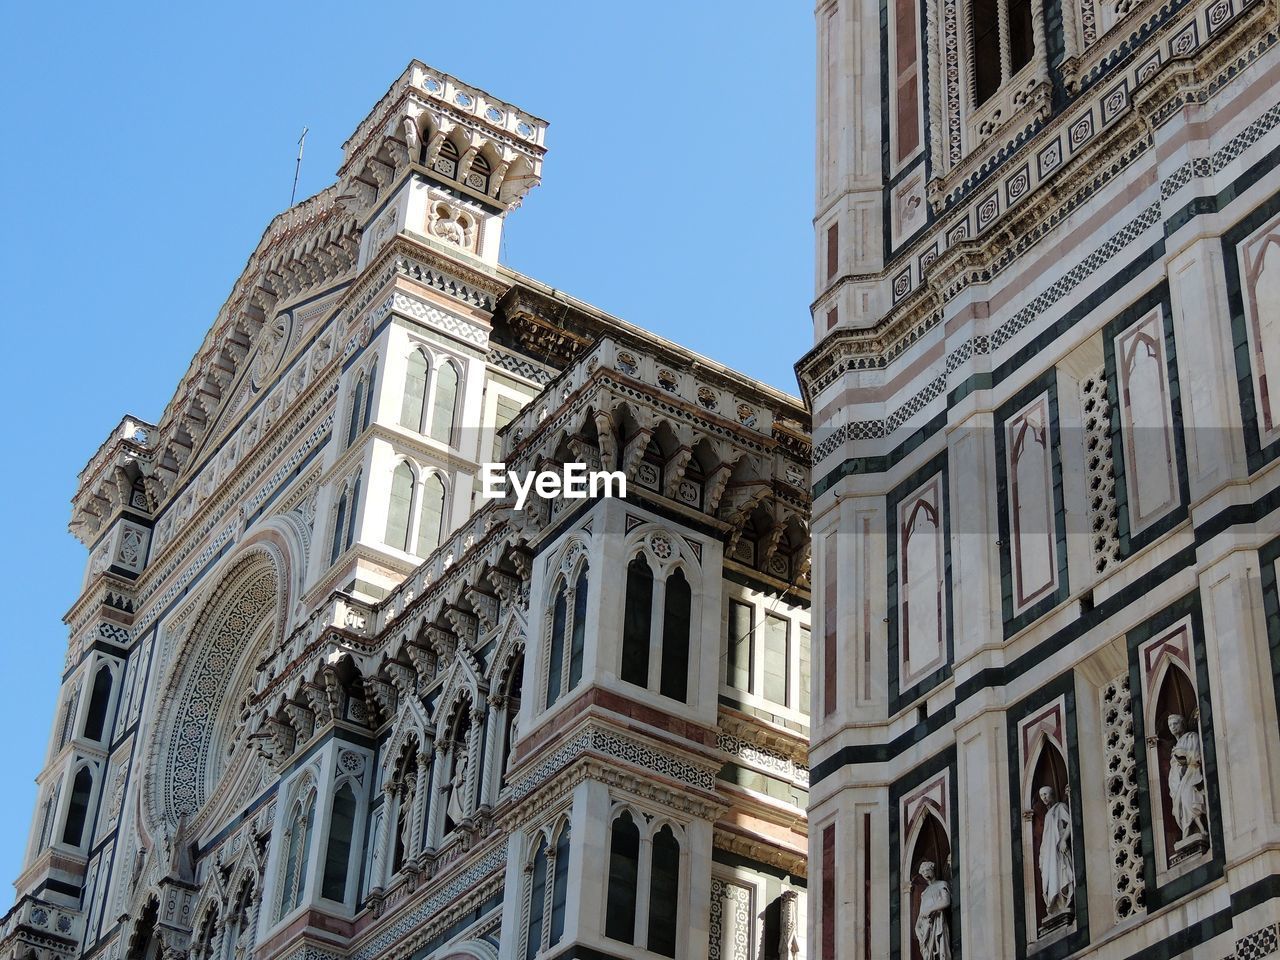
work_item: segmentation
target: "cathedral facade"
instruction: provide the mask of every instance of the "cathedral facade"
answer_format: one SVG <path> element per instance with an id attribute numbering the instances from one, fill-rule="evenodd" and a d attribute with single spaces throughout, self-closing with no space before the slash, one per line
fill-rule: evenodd
<path id="1" fill-rule="evenodd" d="M 0 950 L 7 959 L 476 958 L 800 957 L 805 951 L 809 699 L 809 413 L 797 400 L 498 264 L 503 222 L 540 179 L 547 124 L 513 105 L 414 61 L 350 136 L 335 183 L 271 222 L 157 424 L 126 416 L 81 471 L 70 528 L 89 550 L 82 591 L 65 618 L 70 638 L 17 901 L 0 926 Z M 489 497 L 482 466 L 499 462 L 523 477 L 577 463 L 626 483 L 626 496 Z"/>
<path id="2" fill-rule="evenodd" d="M 1280 953 L 1280 594 L 1280 396 L 1271 391 L 1280 366 L 1280 10 L 1274 0 L 819 0 L 814 347 L 796 367 L 813 420 L 814 694 L 811 754 L 809 952 L 817 960 L 1052 958 L 1258 958 Z"/>

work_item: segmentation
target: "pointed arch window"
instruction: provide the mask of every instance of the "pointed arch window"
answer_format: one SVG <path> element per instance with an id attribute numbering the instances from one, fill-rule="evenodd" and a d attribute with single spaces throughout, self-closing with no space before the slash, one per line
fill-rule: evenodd
<path id="1" fill-rule="evenodd" d="M 678 907 L 680 895 L 680 847 L 670 826 L 665 824 L 654 838 L 652 844 L 652 862 L 650 874 L 650 885 L 647 950 L 672 958 L 676 957 Z"/>
<path id="2" fill-rule="evenodd" d="M 96 672 L 91 692 L 84 728 L 84 738 L 94 742 L 103 740 L 113 684 L 113 676 L 110 666 L 104 662 Z"/>
<path id="3" fill-rule="evenodd" d="M 676 830 L 668 821 L 654 827 L 625 809 L 615 816 L 611 825 L 609 875 L 607 888 L 605 936 L 671 958 L 677 957 L 680 942 L 682 862 L 681 842 Z M 640 889 L 641 878 L 645 878 L 645 887 Z M 642 830 L 647 832 L 642 843 Z"/>
<path id="4" fill-rule="evenodd" d="M 547 677 L 546 706 L 550 707 L 561 697 L 576 687 L 581 680 L 585 645 L 585 628 L 587 613 L 588 583 L 588 566 L 584 561 L 571 587 L 563 577 L 557 578 L 557 586 L 552 606 L 551 630 Z"/>
<path id="5" fill-rule="evenodd" d="M 285 840 L 285 861 L 279 913 L 280 918 L 301 905 L 306 884 L 306 877 L 315 816 L 316 794 L 311 790 L 307 796 L 296 801 L 292 809 Z"/>
<path id="6" fill-rule="evenodd" d="M 683 702 L 689 702 L 689 672 L 692 590 L 683 568 L 677 567 L 661 581 L 656 581 L 653 572 L 643 554 L 637 554 L 628 566 L 623 616 L 623 644 L 620 674 L 622 680 L 657 692 L 666 697 Z"/>
<path id="7" fill-rule="evenodd" d="M 347 439 L 347 446 L 351 445 L 359 434 L 363 420 L 366 391 L 365 379 L 362 374 L 357 381 L 354 390 L 352 404 L 349 416 Z"/>
<path id="8" fill-rule="evenodd" d="M 481 193 L 488 193 L 492 171 L 489 163 L 483 154 L 477 154 L 474 159 L 467 174 L 465 182 L 467 186 Z"/>
<path id="9" fill-rule="evenodd" d="M 540 835 L 531 867 L 529 914 L 526 931 L 525 960 L 532 960 L 542 950 L 543 938 L 543 923 L 546 912 L 546 902 L 548 871 L 547 843 L 545 835 Z"/>
<path id="10" fill-rule="evenodd" d="M 664 696 L 684 702 L 688 699 L 689 638 L 691 603 L 691 591 L 687 580 L 682 570 L 678 569 L 667 579 L 664 608 L 660 692 Z"/>
<path id="11" fill-rule="evenodd" d="M 424 480 L 422 486 L 422 502 L 420 512 L 417 552 L 419 556 L 426 557 L 439 546 L 443 536 L 445 489 L 443 482 L 437 474 L 429 473 Z"/>
<path id="12" fill-rule="evenodd" d="M 335 523 L 331 546 L 330 564 L 335 563 L 342 552 L 349 505 L 348 492 L 344 489 L 339 499 L 335 515 Z"/>
<path id="13" fill-rule="evenodd" d="M 435 440 L 452 445 L 459 378 L 457 369 L 452 362 L 447 361 L 441 364 L 436 376 L 430 435 Z"/>
<path id="14" fill-rule="evenodd" d="M 62 837 L 62 843 L 75 847 L 81 846 L 84 839 L 84 832 L 93 784 L 93 774 L 90 766 L 82 766 L 75 776 L 67 810 Z"/>
<path id="15" fill-rule="evenodd" d="M 346 892 L 357 810 L 357 801 L 351 782 L 343 783 L 334 796 L 331 813 L 322 887 L 322 896 L 333 901 L 345 902 Z"/>
<path id="16" fill-rule="evenodd" d="M 432 165 L 434 171 L 452 179 L 456 178 L 458 163 L 460 156 L 457 146 L 451 140 L 443 139 L 438 154 Z"/>
<path id="17" fill-rule="evenodd" d="M 410 353 L 407 365 L 406 378 L 399 424 L 407 428 L 418 432 L 422 430 L 426 409 L 427 388 L 429 380 L 429 364 L 426 357 L 421 350 L 415 349 Z"/>
<path id="18" fill-rule="evenodd" d="M 611 831 L 606 911 L 605 937 L 629 944 L 635 944 L 637 893 L 640 846 L 639 827 L 628 811 L 623 811 L 613 822 Z"/>
<path id="19" fill-rule="evenodd" d="M 386 530 L 384 540 L 388 545 L 404 551 L 408 550 L 414 483 L 413 472 L 408 463 L 402 461 L 393 472 Z"/>
<path id="20" fill-rule="evenodd" d="M 343 549 L 349 549 L 354 543 L 357 513 L 362 477 L 357 473 L 352 484 Z"/>
<path id="21" fill-rule="evenodd" d="M 628 564 L 624 605 L 623 644 L 621 678 L 625 682 L 647 687 L 649 671 L 649 646 L 654 582 L 653 573 L 644 557 L 638 555 Z"/>
<path id="22" fill-rule="evenodd" d="M 550 901 L 550 916 L 548 946 L 556 946 L 562 938 L 564 929 L 569 878 L 570 838 L 570 826 L 566 821 L 561 828 L 554 847 L 554 863 L 552 869 L 552 887 Z"/>

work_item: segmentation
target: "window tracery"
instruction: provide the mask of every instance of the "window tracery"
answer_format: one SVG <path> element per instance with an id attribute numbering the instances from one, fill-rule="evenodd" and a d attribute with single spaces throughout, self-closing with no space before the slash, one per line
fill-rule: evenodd
<path id="1" fill-rule="evenodd" d="M 689 702 L 690 640 L 693 618 L 693 595 L 683 560 L 677 560 L 676 547 L 666 534 L 653 533 L 646 542 L 646 547 L 633 556 L 627 568 L 624 599 L 622 649 L 619 675 L 623 681 L 648 689 L 680 702 Z M 657 577 L 650 563 L 650 556 L 660 565 Z"/>

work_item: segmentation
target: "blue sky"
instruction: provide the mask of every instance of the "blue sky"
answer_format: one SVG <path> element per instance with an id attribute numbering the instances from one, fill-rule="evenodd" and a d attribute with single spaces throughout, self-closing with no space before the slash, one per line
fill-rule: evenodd
<path id="1" fill-rule="evenodd" d="M 509 219 L 503 260 L 514 268 L 793 393 L 792 364 L 810 343 L 813 72 L 812 5 L 757 0 L 629 3 L 500 3 L 8 4 L 0 47 L 0 111 L 6 142 L 0 161 L 4 189 L 3 320 L 8 369 L 0 387 L 11 425 L 9 468 L 0 473 L 9 547 L 0 554 L 10 594 L 5 696 L 0 698 L 0 724 L 10 743 L 0 795 L 0 881 L 7 885 L 20 871 L 34 800 L 33 779 L 43 763 L 67 637 L 61 618 L 77 596 L 86 552 L 65 530 L 77 472 L 125 412 L 156 420 L 264 228 L 288 202 L 298 132 L 310 126 L 299 198 L 330 184 L 340 160 L 340 145 L 414 56 L 550 121 L 543 183 Z"/>

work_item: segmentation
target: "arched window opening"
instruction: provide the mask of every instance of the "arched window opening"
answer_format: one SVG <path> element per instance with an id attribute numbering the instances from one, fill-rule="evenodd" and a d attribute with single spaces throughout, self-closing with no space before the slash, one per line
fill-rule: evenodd
<path id="1" fill-rule="evenodd" d="M 1030 63 L 1034 54 L 1034 44 L 1031 0 L 1008 0 L 1008 17 L 1010 40 L 1010 65 L 1012 74 L 1016 74 L 1020 69 Z"/>
<path id="2" fill-rule="evenodd" d="M 348 509 L 348 493 L 344 490 L 339 500 L 336 510 L 334 532 L 331 545 L 331 554 L 330 561 L 331 565 L 336 562 L 343 549 Z"/>
<path id="3" fill-rule="evenodd" d="M 570 850 L 570 827 L 566 822 L 562 827 L 557 837 L 554 850 L 554 864 L 552 884 L 548 946 L 556 946 L 563 936 L 567 899 Z"/>
<path id="4" fill-rule="evenodd" d="M 409 355 L 399 423 L 403 426 L 418 433 L 422 431 L 425 412 L 429 367 L 428 362 L 422 351 L 415 349 Z"/>
<path id="5" fill-rule="evenodd" d="M 660 689 L 661 695 L 685 702 L 688 698 L 689 644 L 691 594 L 688 582 L 682 570 L 677 570 L 666 580 L 666 589 L 663 632 Z"/>
<path id="6" fill-rule="evenodd" d="M 371 421 L 372 412 L 375 396 L 375 387 L 377 372 L 376 365 L 370 367 L 362 418 L 362 429 L 367 429 Z"/>
<path id="7" fill-rule="evenodd" d="M 412 470 L 408 464 L 402 461 L 395 469 L 393 473 L 385 536 L 383 541 L 389 546 L 406 551 L 409 547 L 409 532 L 411 517 L 414 482 Z"/>
<path id="8" fill-rule="evenodd" d="M 205 912 L 203 919 L 198 928 L 193 954 L 194 960 L 214 960 L 213 950 L 218 928 L 218 910 L 211 905 Z"/>
<path id="9" fill-rule="evenodd" d="M 441 365 L 436 378 L 434 404 L 432 413 L 431 438 L 452 445 L 459 378 L 457 368 L 450 362 L 446 362 Z"/>
<path id="10" fill-rule="evenodd" d="M 543 940 L 543 925 L 546 909 L 547 879 L 548 860 L 546 837 L 540 834 L 538 844 L 532 864 L 532 873 L 530 890 L 529 915 L 526 933 L 525 960 L 532 960 L 542 948 Z"/>
<path id="11" fill-rule="evenodd" d="M 72 792 L 69 800 L 62 838 L 62 843 L 75 847 L 81 846 L 93 784 L 93 774 L 89 766 L 82 766 L 74 778 Z"/>
<path id="12" fill-rule="evenodd" d="M 316 797 L 313 791 L 306 800 L 298 800 L 293 808 L 286 834 L 286 858 L 279 916 L 283 916 L 301 905 L 305 885 L 314 820 Z"/>
<path id="13" fill-rule="evenodd" d="M 680 849 L 679 844 L 670 826 L 666 824 L 655 836 L 652 843 L 647 950 L 671 958 L 676 956 L 678 908 L 680 901 Z"/>
<path id="14" fill-rule="evenodd" d="M 621 676 L 623 681 L 644 687 L 648 686 L 650 632 L 654 583 L 652 571 L 643 556 L 637 556 L 628 565 L 624 608 L 623 641 Z"/>
<path id="15" fill-rule="evenodd" d="M 85 722 L 84 731 L 85 740 L 101 741 L 104 735 L 107 712 L 111 694 L 113 679 L 111 669 L 107 664 L 102 664 L 95 675 Z"/>
<path id="16" fill-rule="evenodd" d="M 564 580 L 559 578 L 552 607 L 552 614 L 547 684 L 546 706 L 550 708 L 558 699 L 561 694 L 565 636 L 567 617 L 567 588 Z"/>
<path id="17" fill-rule="evenodd" d="M 357 809 L 356 796 L 349 782 L 341 786 L 334 797 L 330 821 L 322 890 L 322 896 L 332 901 L 345 902 L 347 882 Z"/>
<path id="18" fill-rule="evenodd" d="M 613 822 L 611 832 L 606 910 L 605 937 L 625 943 L 634 944 L 640 839 L 638 827 L 628 811 L 623 811 Z"/>
<path id="19" fill-rule="evenodd" d="M 254 895 L 254 884 L 247 878 L 243 883 L 234 904 L 224 936 L 225 954 L 228 958 L 238 958 L 250 956 L 254 938 L 254 928 L 252 910 Z"/>
<path id="20" fill-rule="evenodd" d="M 366 387 L 365 377 L 361 375 L 354 388 L 352 404 L 349 419 L 347 439 L 347 446 L 351 445 L 359 434 L 363 420 L 365 403 Z"/>
<path id="21" fill-rule="evenodd" d="M 568 676 L 567 688 L 571 690 L 577 686 L 582 676 L 585 641 L 585 625 L 587 613 L 588 579 L 588 567 L 584 564 L 575 583 L 572 619 Z"/>
<path id="22" fill-rule="evenodd" d="M 439 545 L 443 537 L 445 490 L 443 482 L 436 473 L 428 473 L 423 482 L 418 537 L 417 554 L 422 557 L 430 555 Z"/>
<path id="23" fill-rule="evenodd" d="M 361 483 L 361 476 L 357 473 L 353 485 L 347 519 L 347 526 L 344 544 L 344 549 L 349 549 L 354 542 L 356 522 Z"/>

